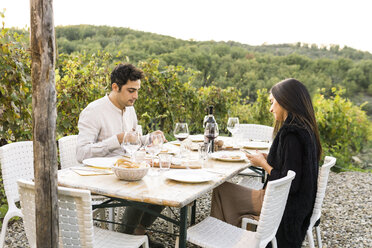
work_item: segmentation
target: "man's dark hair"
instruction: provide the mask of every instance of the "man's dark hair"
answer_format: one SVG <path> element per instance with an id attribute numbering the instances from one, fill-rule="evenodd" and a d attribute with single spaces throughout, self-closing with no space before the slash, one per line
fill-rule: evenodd
<path id="1" fill-rule="evenodd" d="M 111 87 L 114 82 L 118 85 L 120 91 L 122 86 L 126 84 L 128 80 L 132 81 L 136 81 L 142 79 L 144 76 L 143 71 L 137 68 L 131 64 L 120 64 L 116 66 L 113 70 L 111 74 Z"/>

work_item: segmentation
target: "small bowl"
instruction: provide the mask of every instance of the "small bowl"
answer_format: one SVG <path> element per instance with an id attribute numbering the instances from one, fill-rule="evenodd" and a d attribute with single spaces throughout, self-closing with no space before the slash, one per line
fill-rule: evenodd
<path id="1" fill-rule="evenodd" d="M 116 166 L 112 166 L 112 169 L 114 173 L 119 179 L 129 181 L 137 181 L 142 179 L 147 173 L 149 169 L 149 167 L 147 164 L 146 166 L 138 168 L 124 168 Z"/>

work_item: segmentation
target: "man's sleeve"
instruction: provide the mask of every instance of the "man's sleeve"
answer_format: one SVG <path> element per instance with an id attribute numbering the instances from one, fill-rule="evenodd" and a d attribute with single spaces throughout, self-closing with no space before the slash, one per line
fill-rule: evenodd
<path id="1" fill-rule="evenodd" d="M 84 159 L 94 157 L 103 157 L 110 153 L 112 150 L 117 149 L 120 145 L 117 139 L 116 134 L 100 142 L 97 142 L 98 137 L 101 130 L 101 123 L 98 116 L 95 112 L 88 109 L 84 109 L 80 115 L 78 125 L 79 133 L 77 142 L 76 155 L 77 159 L 81 164 Z"/>

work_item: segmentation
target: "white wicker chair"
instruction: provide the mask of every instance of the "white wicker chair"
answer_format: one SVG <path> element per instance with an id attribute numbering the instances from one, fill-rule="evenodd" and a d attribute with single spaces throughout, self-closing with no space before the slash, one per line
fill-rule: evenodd
<path id="1" fill-rule="evenodd" d="M 60 138 L 58 141 L 59 151 L 59 155 L 61 167 L 61 169 L 63 169 L 76 166 L 82 166 L 82 164 L 77 161 L 76 157 L 77 135 L 70 135 Z"/>
<path id="2" fill-rule="evenodd" d="M 201 222 L 189 228 L 187 232 L 187 240 L 190 242 L 202 247 L 213 248 L 221 247 L 219 248 L 255 247 L 260 248 L 265 247 L 271 240 L 273 248 L 277 248 L 275 235 L 280 223 L 285 207 L 291 183 L 295 176 L 294 171 L 289 171 L 286 177 L 274 181 L 270 181 L 267 186 L 265 194 L 259 222 L 258 223 L 257 231 L 255 232 L 248 231 L 231 225 L 212 217 L 208 217 Z"/>
<path id="3" fill-rule="evenodd" d="M 0 163 L 1 165 L 3 182 L 8 205 L 8 210 L 4 218 L 1 232 L 0 241 L 0 248 L 2 248 L 4 244 L 8 223 L 11 218 L 16 216 L 23 217 L 21 211 L 15 204 L 19 199 L 17 184 L 17 180 L 22 178 L 27 179 L 31 179 L 34 177 L 33 164 L 33 141 L 24 141 L 22 142 L 17 142 L 5 145 L 0 148 Z"/>
<path id="4" fill-rule="evenodd" d="M 69 168 L 71 167 L 82 166 L 82 164 L 77 161 L 76 157 L 76 153 L 77 139 L 78 135 L 70 135 L 60 138 L 58 141 L 59 151 L 59 155 L 60 159 L 61 169 Z M 93 195 L 92 198 L 93 204 L 99 204 L 108 199 L 102 196 Z M 99 208 L 94 211 L 94 216 L 99 215 L 101 218 L 105 218 L 105 209 L 103 208 Z M 108 215 L 109 222 L 114 220 L 114 208 L 109 208 Z M 110 223 L 108 226 L 109 230 L 113 230 L 114 229 L 114 225 Z"/>
<path id="5" fill-rule="evenodd" d="M 235 139 L 239 139 L 239 141 L 255 140 L 264 141 L 272 141 L 273 127 L 268 126 L 264 125 L 254 124 L 239 124 L 238 129 L 236 133 L 237 137 L 232 136 Z M 252 176 L 252 178 L 244 178 L 239 184 L 255 189 L 262 189 L 263 184 L 261 179 L 256 172 L 248 168 L 239 173 L 239 175 Z"/>
<path id="6" fill-rule="evenodd" d="M 310 248 L 315 248 L 312 230 L 315 225 L 318 246 L 320 248 L 322 247 L 321 237 L 320 233 L 320 229 L 319 225 L 316 225 L 317 221 L 320 219 L 321 213 L 321 209 L 322 205 L 325 195 L 330 169 L 334 166 L 336 162 L 336 158 L 328 156 L 326 156 L 324 162 L 323 166 L 320 168 L 320 172 L 318 178 L 318 186 L 317 190 L 316 199 L 314 206 L 313 212 L 310 220 L 310 224 L 308 229 L 307 231 L 307 235 L 309 243 Z"/>
<path id="7" fill-rule="evenodd" d="M 58 192 L 59 218 L 59 247 L 100 247 L 121 248 L 125 247 L 130 248 L 136 248 L 144 245 L 145 248 L 149 248 L 147 235 L 130 235 L 101 229 L 97 227 L 93 227 L 90 192 L 87 190 L 83 190 L 59 187 Z M 36 247 L 35 204 L 35 191 L 33 182 L 24 180 L 19 180 L 18 182 L 22 212 L 25 215 L 23 220 L 27 238 L 31 247 Z"/>
<path id="8" fill-rule="evenodd" d="M 250 140 L 268 141 L 272 141 L 273 129 L 273 127 L 257 124 L 240 124 L 239 123 L 237 132 L 234 133 L 238 136 L 239 136 L 239 139 Z"/>

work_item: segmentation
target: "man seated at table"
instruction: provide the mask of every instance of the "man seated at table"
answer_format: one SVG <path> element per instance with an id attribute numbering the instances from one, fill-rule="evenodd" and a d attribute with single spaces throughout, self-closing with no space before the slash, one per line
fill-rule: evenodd
<path id="1" fill-rule="evenodd" d="M 77 143 L 77 160 L 80 162 L 87 158 L 96 157 L 109 157 L 123 155 L 123 150 L 121 146 L 125 132 L 135 130 L 137 126 L 137 118 L 135 110 L 133 106 L 138 97 L 138 92 L 140 88 L 144 72 L 130 64 L 120 64 L 111 72 L 111 92 L 107 95 L 90 103 L 80 114 L 78 125 L 79 133 Z M 140 235 L 145 233 L 145 229 L 155 221 L 156 217 L 146 213 L 133 207 L 126 207 L 123 217 L 123 224 L 120 231 L 129 234 L 136 234 Z M 164 206 L 154 205 L 150 205 L 148 208 L 159 213 L 163 210 Z M 162 245 L 151 242 L 151 247 L 163 247 Z M 163 134 L 160 130 L 154 132 Z"/>

